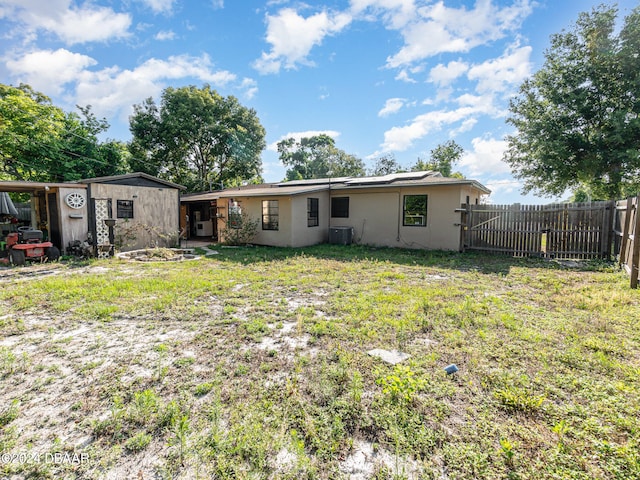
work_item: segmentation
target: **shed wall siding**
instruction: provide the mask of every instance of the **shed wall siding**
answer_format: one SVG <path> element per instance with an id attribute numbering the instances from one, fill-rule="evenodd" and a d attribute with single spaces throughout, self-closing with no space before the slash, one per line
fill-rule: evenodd
<path id="1" fill-rule="evenodd" d="M 61 250 L 64 252 L 71 242 L 75 240 L 85 241 L 88 237 L 89 226 L 88 225 L 88 214 L 89 202 L 86 188 L 59 188 L 58 193 L 58 203 L 59 217 L 62 241 Z M 65 199 L 70 193 L 78 193 L 84 196 L 86 201 L 84 207 L 77 209 L 73 209 L 66 204 Z"/>
<path id="2" fill-rule="evenodd" d="M 137 229 L 135 240 L 129 241 L 122 248 L 122 252 L 152 246 L 171 246 L 175 243 L 179 230 L 179 195 L 177 189 L 169 188 L 152 188 L 148 187 L 106 184 L 91 184 L 91 197 L 98 199 L 112 199 L 112 217 L 116 219 L 117 211 L 117 200 L 134 200 L 134 218 L 130 220 L 122 219 L 117 219 L 115 230 L 116 236 L 125 229 L 129 229 L 136 224 L 153 230 L 155 234 L 151 234 L 143 228 Z"/>

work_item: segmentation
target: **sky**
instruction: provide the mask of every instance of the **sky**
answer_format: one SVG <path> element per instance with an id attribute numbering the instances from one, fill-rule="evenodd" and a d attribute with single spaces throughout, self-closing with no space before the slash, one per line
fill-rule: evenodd
<path id="1" fill-rule="evenodd" d="M 418 159 L 429 160 L 432 148 L 453 139 L 466 151 L 454 169 L 492 189 L 489 203 L 548 203 L 558 199 L 522 194 L 521 184 L 502 160 L 506 136 L 515 132 L 506 122 L 509 102 L 525 79 L 542 67 L 551 35 L 571 28 L 581 12 L 589 11 L 604 0 L 329 0 L 325 1 L 251 0 L 0 0 L 0 83 L 15 85 L 26 83 L 50 97 L 55 105 L 72 112 L 76 105 L 88 106 L 111 124 L 107 138 L 130 141 L 128 118 L 134 106 L 152 96 L 158 103 L 164 88 L 208 84 L 222 95 L 237 97 L 242 105 L 254 109 L 266 131 L 267 149 L 262 153 L 263 177 L 266 182 L 282 181 L 286 170 L 279 162 L 276 146 L 280 140 L 326 133 L 334 138 L 337 147 L 362 159 L 370 170 L 381 156 L 392 155 L 401 166 L 409 169 Z M 637 0 L 619 0 L 619 21 L 637 5 Z"/>

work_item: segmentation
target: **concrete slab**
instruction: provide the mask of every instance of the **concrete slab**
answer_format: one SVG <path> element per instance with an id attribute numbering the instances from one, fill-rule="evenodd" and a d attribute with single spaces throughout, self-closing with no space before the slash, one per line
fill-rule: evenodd
<path id="1" fill-rule="evenodd" d="M 395 350 L 374 349 L 367 352 L 371 356 L 377 357 L 390 364 L 395 365 L 404 361 L 408 359 L 411 355 Z"/>

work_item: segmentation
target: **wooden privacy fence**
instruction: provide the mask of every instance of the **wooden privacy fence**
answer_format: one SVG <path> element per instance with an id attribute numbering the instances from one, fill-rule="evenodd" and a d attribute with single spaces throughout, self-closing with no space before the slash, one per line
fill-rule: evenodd
<path id="1" fill-rule="evenodd" d="M 615 243 L 615 250 L 619 255 L 619 264 L 625 268 L 630 277 L 631 288 L 637 288 L 640 265 L 640 215 L 638 215 L 638 209 L 640 205 L 640 194 L 639 196 L 616 202 L 616 216 L 614 225 Z"/>
<path id="2" fill-rule="evenodd" d="M 596 202 L 541 205 L 463 205 L 460 211 L 462 215 L 461 249 L 503 253 L 515 256 L 539 256 L 562 259 L 582 259 L 618 257 L 619 263 L 630 274 L 630 288 L 637 288 L 640 274 L 640 195 L 616 202 Z"/>
<path id="3" fill-rule="evenodd" d="M 543 256 L 551 258 L 574 259 L 609 258 L 612 252 L 612 230 L 615 206 L 614 202 L 590 202 L 543 205 L 467 205 L 460 209 L 462 213 L 462 249 L 504 253 L 516 256 Z"/>

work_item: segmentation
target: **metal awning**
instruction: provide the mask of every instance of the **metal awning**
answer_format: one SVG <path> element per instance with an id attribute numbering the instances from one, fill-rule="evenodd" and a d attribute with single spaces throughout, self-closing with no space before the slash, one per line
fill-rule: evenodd
<path id="1" fill-rule="evenodd" d="M 88 185 L 75 183 L 59 183 L 41 182 L 19 181 L 0 181 L 0 192 L 9 192 L 32 193 L 38 191 L 47 190 L 51 188 L 77 188 L 86 189 Z"/>

